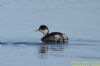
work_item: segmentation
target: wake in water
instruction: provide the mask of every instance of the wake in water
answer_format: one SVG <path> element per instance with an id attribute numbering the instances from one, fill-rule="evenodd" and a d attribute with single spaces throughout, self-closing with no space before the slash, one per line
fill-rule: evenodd
<path id="1" fill-rule="evenodd" d="M 70 41 L 74 41 L 81 42 L 100 42 L 100 40 L 96 40 L 90 39 L 70 39 Z"/>
<path id="2" fill-rule="evenodd" d="M 86 39 L 88 40 L 84 39 L 69 39 L 69 43 L 65 43 L 71 45 L 87 45 L 88 43 L 86 42 L 91 42 L 92 43 L 97 42 L 95 43 L 100 43 L 100 40 L 94 40 Z M 10 44 L 15 45 L 22 45 L 20 44 L 27 45 L 37 45 L 44 44 L 46 43 L 38 42 L 24 42 L 26 41 L 22 42 L 24 41 L 20 42 L 22 41 L 18 42 L 19 41 L 15 42 L 8 42 L 4 41 L 6 42 L 0 42 L 1 45 L 12 45 Z M 89 45 L 93 45 L 91 44 L 89 43 Z M 84 43 L 79 43 L 82 42 Z"/>
<path id="3" fill-rule="evenodd" d="M 33 47 L 31 48 L 35 50 L 29 50 L 31 51 L 34 52 L 32 51 L 37 51 L 37 52 L 39 56 L 39 58 L 43 59 L 44 58 L 45 58 L 49 55 L 60 58 L 62 57 L 67 58 L 65 57 L 72 59 L 76 58 L 77 60 L 77 58 L 80 59 L 94 59 L 99 60 L 100 58 L 100 54 L 99 56 L 100 52 L 99 54 L 100 46 L 100 41 L 96 40 L 91 40 L 77 39 L 70 39 L 68 44 L 45 44 L 41 42 L 17 42 L 19 41 L 15 42 L 0 42 L 1 47 L 3 47 L 5 51 L 5 47 L 5 46 L 9 46 L 11 47 L 6 47 L 8 49 L 12 49 L 13 51 L 12 47 L 15 47 L 23 49 L 22 50 L 26 48 L 30 48 Z M 19 49 L 14 48 L 14 49 L 18 50 Z"/>

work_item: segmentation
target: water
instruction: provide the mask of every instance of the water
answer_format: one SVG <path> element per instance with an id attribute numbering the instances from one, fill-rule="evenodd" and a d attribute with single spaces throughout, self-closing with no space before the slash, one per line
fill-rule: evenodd
<path id="1" fill-rule="evenodd" d="M 100 41 L 94 41 L 96 42 L 88 41 L 83 41 L 77 40 L 79 41 L 70 41 L 69 43 L 63 44 L 45 44 L 41 43 L 27 42 L 8 42 L 0 44 L 0 65 L 3 66 L 34 66 L 32 65 L 39 66 L 56 66 L 54 65 L 61 66 L 72 66 L 72 62 L 80 62 L 78 61 L 85 62 L 96 62 L 100 61 Z"/>
<path id="2" fill-rule="evenodd" d="M 87 62 L 91 64 L 92 63 L 100 62 L 100 18 L 100 1 L 98 0 L 0 0 L 0 66 L 74 66 L 73 63 L 76 62 Z M 38 27 L 42 24 L 48 25 L 50 32 L 55 31 L 57 31 L 65 33 L 69 38 L 69 42 L 65 44 L 45 44 L 40 41 L 42 34 L 38 32 L 33 31 L 39 28 Z"/>

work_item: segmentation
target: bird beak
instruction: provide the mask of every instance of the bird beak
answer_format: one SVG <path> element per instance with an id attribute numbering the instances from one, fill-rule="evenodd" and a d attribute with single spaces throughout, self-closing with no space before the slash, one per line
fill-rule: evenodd
<path id="1" fill-rule="evenodd" d="M 34 31 L 40 31 L 38 29 Z"/>

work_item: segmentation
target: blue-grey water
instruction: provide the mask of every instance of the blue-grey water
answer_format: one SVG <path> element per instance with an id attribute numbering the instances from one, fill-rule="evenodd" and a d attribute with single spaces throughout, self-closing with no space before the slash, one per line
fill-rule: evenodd
<path id="1" fill-rule="evenodd" d="M 61 66 L 72 66 L 72 63 L 75 62 L 93 62 L 95 63 L 100 61 L 100 41 L 85 41 L 79 40 L 77 41 L 69 41 L 69 43 L 67 44 L 46 44 L 34 42 L 10 42 L 2 43 L 0 46 L 0 65 L 3 66 L 35 66 L 33 65 L 38 66 L 56 66 L 54 65 Z"/>
<path id="2" fill-rule="evenodd" d="M 100 62 L 100 0 L 0 0 L 0 66 L 76 66 L 72 64 L 75 62 L 86 62 L 93 63 Z M 42 24 L 48 25 L 50 32 L 55 31 L 61 32 L 65 34 L 69 37 L 69 42 L 65 44 L 45 44 L 40 41 L 41 37 L 42 37 L 42 33 L 37 32 L 33 31 L 39 28 L 38 27 Z M 100 64 L 99 65 L 97 66 L 100 66 Z"/>

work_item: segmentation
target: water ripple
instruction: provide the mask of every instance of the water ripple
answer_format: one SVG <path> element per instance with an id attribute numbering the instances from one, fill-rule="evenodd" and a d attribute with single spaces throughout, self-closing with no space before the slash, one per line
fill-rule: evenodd
<path id="1" fill-rule="evenodd" d="M 83 42 L 100 42 L 100 40 L 96 40 L 88 39 L 71 39 L 71 41 Z"/>
<path id="2" fill-rule="evenodd" d="M 83 56 L 78 56 L 81 58 L 93 59 L 100 59 L 100 57 L 95 57 Z"/>

